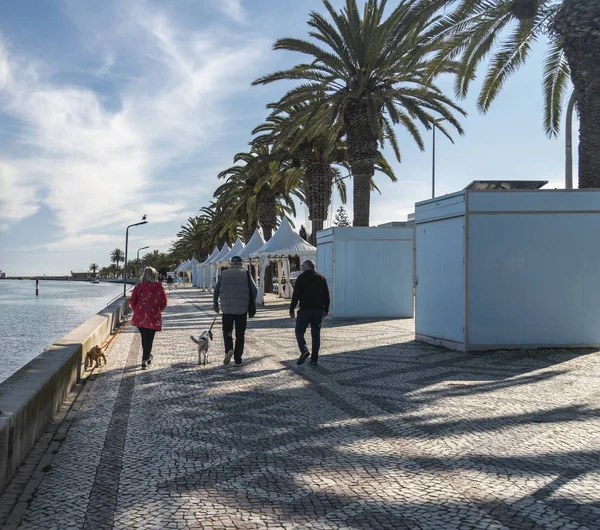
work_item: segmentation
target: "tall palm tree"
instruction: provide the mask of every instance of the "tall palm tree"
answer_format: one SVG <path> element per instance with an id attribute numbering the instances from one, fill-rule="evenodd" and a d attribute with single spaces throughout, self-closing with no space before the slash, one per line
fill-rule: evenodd
<path id="1" fill-rule="evenodd" d="M 316 245 L 316 233 L 323 229 L 324 222 L 328 216 L 328 211 L 331 204 L 333 186 L 336 186 L 344 204 L 346 200 L 346 187 L 338 166 L 348 168 L 348 151 L 341 127 L 337 124 L 331 127 L 313 127 L 309 120 L 296 119 L 296 115 L 305 116 L 306 103 L 284 111 L 276 110 L 265 123 L 254 129 L 253 134 L 263 133 L 252 142 L 258 144 L 271 144 L 273 153 L 281 162 L 286 161 L 291 162 L 291 167 L 298 167 L 302 169 L 302 177 L 300 182 L 312 225 L 312 233 L 311 242 Z M 375 170 L 385 173 L 393 182 L 398 181 L 393 171 L 379 150 Z"/>
<path id="2" fill-rule="evenodd" d="M 122 250 L 117 248 L 111 252 L 110 257 L 112 263 L 116 264 L 117 268 L 118 268 L 120 262 L 124 261 L 124 254 Z"/>
<path id="3" fill-rule="evenodd" d="M 210 235 L 211 225 L 200 215 L 195 217 L 189 217 L 186 224 L 181 226 L 181 230 L 176 234 L 179 239 L 176 244 L 176 249 L 186 255 L 181 258 L 186 259 L 192 256 L 199 260 L 207 256 L 211 246 Z"/>
<path id="4" fill-rule="evenodd" d="M 95 263 L 93 263 L 89 265 L 89 270 L 91 270 L 94 276 L 95 276 L 98 269 L 99 269 L 99 265 Z"/>
<path id="5" fill-rule="evenodd" d="M 345 132 L 348 148 L 348 159 L 354 181 L 354 226 L 365 226 L 369 224 L 371 183 L 379 153 L 379 146 L 389 140 L 399 161 L 400 151 L 393 125 L 399 124 L 406 128 L 420 148 L 424 150 L 424 144 L 415 120 L 429 130 L 436 119 L 442 118 L 462 135 L 462 129 L 452 111 L 464 112 L 435 85 L 431 77 L 428 59 L 438 43 L 431 29 L 437 18 L 423 13 L 413 0 L 401 0 L 385 20 L 384 13 L 387 0 L 367 0 L 361 17 L 356 0 L 346 0 L 345 8 L 338 13 L 327 0 L 322 0 L 333 23 L 316 12 L 312 12 L 308 23 L 312 30 L 310 34 L 318 43 L 299 39 L 285 38 L 277 41 L 273 49 L 299 52 L 309 56 L 309 61 L 288 70 L 276 72 L 256 80 L 253 84 L 265 84 L 280 80 L 294 80 L 303 82 L 285 94 L 278 104 L 283 110 L 308 101 L 305 113 L 313 117 L 314 127 L 326 127 L 338 122 Z M 453 71 L 454 66 L 450 61 L 436 73 Z M 451 139 L 447 129 L 441 131 Z"/>
<path id="6" fill-rule="evenodd" d="M 233 161 L 236 165 L 220 173 L 218 178 L 224 178 L 228 181 L 216 191 L 215 196 L 232 197 L 237 195 L 238 199 L 237 205 L 238 213 L 243 211 L 244 218 L 244 225 L 254 228 L 257 223 L 262 227 L 264 239 L 268 241 L 278 225 L 278 218 L 289 215 L 296 216 L 294 197 L 303 200 L 303 195 L 298 188 L 300 172 L 291 167 L 289 163 L 281 160 L 272 153 L 268 145 L 254 145 L 250 151 L 236 154 Z"/>
<path id="7" fill-rule="evenodd" d="M 147 265 L 152 267 L 156 269 L 161 275 L 166 275 L 175 265 L 171 257 L 167 253 L 161 252 L 155 249 L 151 252 L 145 255 L 144 259 Z"/>
<path id="8" fill-rule="evenodd" d="M 486 112 L 510 75 L 526 62 L 534 42 L 547 36 L 549 44 L 543 79 L 545 107 L 544 129 L 551 137 L 559 132 L 565 101 L 565 92 L 570 80 L 574 84 L 576 103 L 580 119 L 579 174 L 579 188 L 600 187 L 600 72 L 597 67 L 600 62 L 600 2 L 596 0 L 418 0 L 419 7 L 425 11 L 445 8 L 448 12 L 435 28 L 444 45 L 433 64 L 440 67 L 450 60 L 458 59 L 460 64 L 457 74 L 455 89 L 458 95 L 466 96 L 481 61 L 492 56 L 478 100 L 479 110 Z M 497 52 L 493 46 L 501 39 Z"/>
<path id="9" fill-rule="evenodd" d="M 199 210 L 202 212 L 201 218 L 208 226 L 209 239 L 207 242 L 209 248 L 215 245 L 220 247 L 225 243 L 232 243 L 241 233 L 241 221 L 238 216 L 234 215 L 231 204 L 224 200 L 211 201 L 210 205 Z"/>

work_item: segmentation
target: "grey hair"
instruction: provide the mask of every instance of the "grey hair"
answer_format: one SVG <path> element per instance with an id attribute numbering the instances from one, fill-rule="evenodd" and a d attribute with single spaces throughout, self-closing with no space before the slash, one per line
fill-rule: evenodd
<path id="1" fill-rule="evenodd" d="M 302 263 L 301 268 L 303 270 L 315 270 L 315 265 L 313 261 L 309 259 L 310 260 L 306 260 Z"/>
<path id="2" fill-rule="evenodd" d="M 145 267 L 141 282 L 157 282 L 158 278 L 158 274 L 157 270 L 152 267 Z"/>

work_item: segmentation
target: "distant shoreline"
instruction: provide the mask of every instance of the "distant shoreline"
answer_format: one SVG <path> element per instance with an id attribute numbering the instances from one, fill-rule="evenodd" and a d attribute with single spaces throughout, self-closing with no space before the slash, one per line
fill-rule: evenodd
<path id="1" fill-rule="evenodd" d="M 97 278 L 74 278 L 67 276 L 45 276 L 8 276 L 0 279 L 1 280 L 36 280 L 59 281 L 85 282 L 89 282 L 96 279 L 104 283 L 123 283 L 123 279 Z M 131 285 L 136 284 L 137 280 L 128 278 L 126 283 Z"/>

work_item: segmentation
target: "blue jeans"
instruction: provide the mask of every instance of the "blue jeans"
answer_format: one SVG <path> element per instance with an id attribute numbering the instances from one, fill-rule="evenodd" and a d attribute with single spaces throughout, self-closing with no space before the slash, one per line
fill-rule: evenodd
<path id="1" fill-rule="evenodd" d="M 323 310 L 304 310 L 300 309 L 297 314 L 295 330 L 296 337 L 301 354 L 308 347 L 304 336 L 309 324 L 311 328 L 312 346 L 311 361 L 317 361 L 320 347 L 320 334 L 323 315 Z"/>

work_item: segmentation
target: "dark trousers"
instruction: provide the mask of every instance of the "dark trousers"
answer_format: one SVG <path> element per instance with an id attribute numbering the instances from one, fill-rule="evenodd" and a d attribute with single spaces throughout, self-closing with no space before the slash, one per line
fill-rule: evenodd
<path id="1" fill-rule="evenodd" d="M 234 358 L 236 362 L 241 361 L 244 349 L 245 333 L 247 326 L 247 313 L 242 314 L 223 314 L 222 319 L 223 333 L 225 349 L 226 353 L 233 349 L 234 351 Z M 235 324 L 235 348 L 232 334 Z"/>
<path id="2" fill-rule="evenodd" d="M 304 310 L 300 309 L 297 313 L 295 332 L 299 348 L 301 353 L 308 347 L 304 336 L 309 324 L 311 328 L 312 346 L 311 360 L 317 361 L 320 347 L 320 334 L 323 316 L 323 310 Z"/>
<path id="3" fill-rule="evenodd" d="M 138 327 L 141 336 L 142 350 L 143 352 L 142 361 L 147 361 L 151 354 L 154 339 L 156 331 L 148 328 Z"/>

